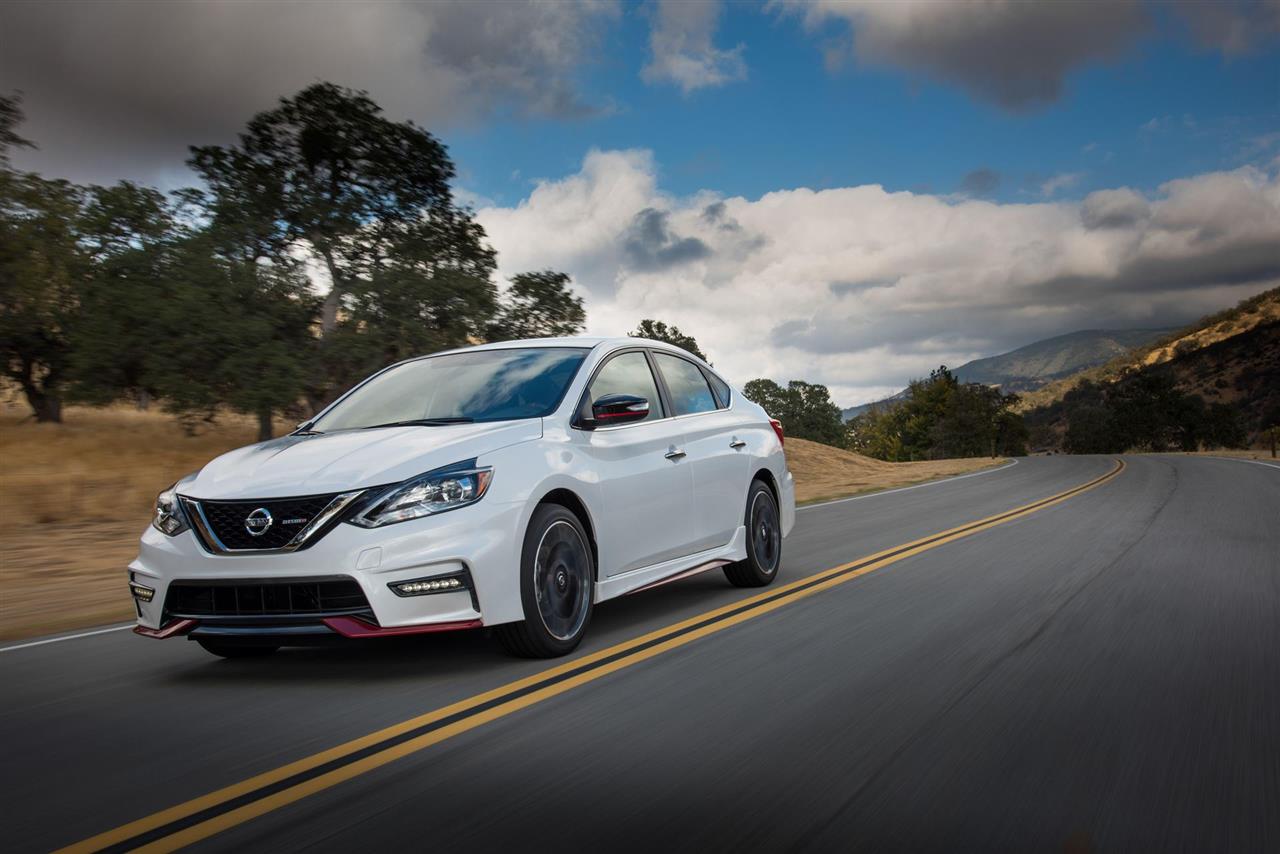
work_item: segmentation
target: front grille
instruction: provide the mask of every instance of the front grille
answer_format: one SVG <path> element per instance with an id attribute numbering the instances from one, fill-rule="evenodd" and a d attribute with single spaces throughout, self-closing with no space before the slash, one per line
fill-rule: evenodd
<path id="1" fill-rule="evenodd" d="M 295 498 L 265 499 L 258 501 L 199 501 L 198 504 L 212 532 L 227 550 L 258 550 L 283 548 L 312 520 L 322 512 L 336 496 L 330 494 Z M 264 532 L 256 536 L 246 528 L 246 521 L 257 509 L 264 509 L 271 515 L 272 523 Z"/>
<path id="2" fill-rule="evenodd" d="M 256 580 L 221 581 L 214 583 L 203 581 L 175 581 L 168 588 L 164 610 L 171 617 L 217 618 L 222 617 L 312 617 L 342 615 L 361 615 L 372 619 L 372 611 L 359 583 L 348 577 L 324 578 L 274 581 Z"/>

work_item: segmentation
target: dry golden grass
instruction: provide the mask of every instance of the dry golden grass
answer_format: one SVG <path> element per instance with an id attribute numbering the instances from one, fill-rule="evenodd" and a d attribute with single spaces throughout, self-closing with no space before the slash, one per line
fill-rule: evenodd
<path id="1" fill-rule="evenodd" d="M 1179 455 L 1186 456 L 1225 457 L 1266 462 L 1275 465 L 1280 465 L 1280 459 L 1273 457 L 1268 449 L 1220 449 L 1208 451 L 1180 452 L 1172 452 Z"/>
<path id="2" fill-rule="evenodd" d="M 975 471 L 1004 463 L 1005 459 L 976 458 L 902 463 L 885 462 L 807 440 L 788 438 L 786 442 L 788 466 L 795 477 L 797 503 L 803 504 L 918 483 L 939 478 Z"/>
<path id="3" fill-rule="evenodd" d="M 1173 360 L 1180 352 L 1201 349 L 1264 324 L 1280 320 L 1280 294 L 1262 301 L 1249 312 L 1211 324 L 1169 342 L 1164 346 L 1154 348 L 1141 357 L 1140 362 L 1144 367 Z"/>
<path id="4" fill-rule="evenodd" d="M 24 407 L 0 404 L 0 639 L 12 639 L 132 619 L 133 609 L 126 588 L 125 567 L 136 554 L 138 537 L 148 523 L 155 493 L 222 452 L 255 441 L 255 424 L 247 418 L 228 415 L 196 437 L 185 436 L 175 420 L 159 412 L 139 412 L 123 407 L 104 409 L 68 408 L 62 425 L 31 424 Z M 788 462 L 797 480 L 797 500 L 807 502 L 909 484 L 986 467 L 997 461 L 983 459 L 894 464 L 875 460 L 801 439 L 787 440 Z"/>
<path id="5" fill-rule="evenodd" d="M 164 487 L 224 451 L 253 442 L 257 426 L 249 419 L 229 414 L 196 436 L 187 437 L 174 419 L 159 412 L 138 412 L 122 406 L 107 409 L 67 408 L 63 424 L 32 424 L 25 407 L 9 404 L 0 406 L 0 640 L 128 619 L 134 614 L 125 586 L 125 567 L 136 554 L 138 536 L 147 525 L 154 496 Z"/>

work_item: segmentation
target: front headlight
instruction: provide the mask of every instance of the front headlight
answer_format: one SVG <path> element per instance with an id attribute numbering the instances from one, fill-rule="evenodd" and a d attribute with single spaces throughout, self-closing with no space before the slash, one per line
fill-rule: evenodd
<path id="1" fill-rule="evenodd" d="M 188 528 L 185 518 L 178 504 L 176 489 L 177 483 L 175 482 L 159 494 L 156 499 L 152 524 L 156 529 L 169 536 L 175 536 Z"/>
<path id="2" fill-rule="evenodd" d="M 485 493 L 492 479 L 493 471 L 492 467 L 476 467 L 474 459 L 427 473 L 390 488 L 374 499 L 368 508 L 351 519 L 351 523 L 368 528 L 372 528 L 445 512 L 477 502 Z"/>

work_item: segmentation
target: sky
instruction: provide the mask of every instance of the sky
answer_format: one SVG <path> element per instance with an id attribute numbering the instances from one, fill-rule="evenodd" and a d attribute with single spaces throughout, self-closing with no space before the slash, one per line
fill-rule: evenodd
<path id="1" fill-rule="evenodd" d="M 910 2 L 494 2 L 10 2 L 0 5 L 0 91 L 21 91 L 28 120 L 21 132 L 40 146 L 15 158 L 16 165 L 79 181 L 109 183 L 126 177 L 172 190 L 194 182 L 184 163 L 188 145 L 230 142 L 252 114 L 320 79 L 366 90 L 394 119 L 412 119 L 446 142 L 459 170 L 455 190 L 486 228 L 503 276 L 543 267 L 568 271 L 586 302 L 591 334 L 624 334 L 644 316 L 661 319 L 693 334 L 718 368 L 739 385 L 756 376 L 824 382 L 844 407 L 882 397 L 940 364 L 952 365 L 1081 328 L 1165 327 L 1185 323 L 1280 282 L 1280 1 Z"/>

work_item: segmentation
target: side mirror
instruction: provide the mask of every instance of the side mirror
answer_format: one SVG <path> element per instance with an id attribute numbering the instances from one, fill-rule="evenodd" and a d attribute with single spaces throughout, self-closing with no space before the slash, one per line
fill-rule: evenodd
<path id="1" fill-rule="evenodd" d="M 626 394 L 609 394 L 596 399 L 591 408 L 593 426 L 604 426 L 629 423 L 645 419 L 649 415 L 650 409 L 649 401 L 642 397 Z"/>

